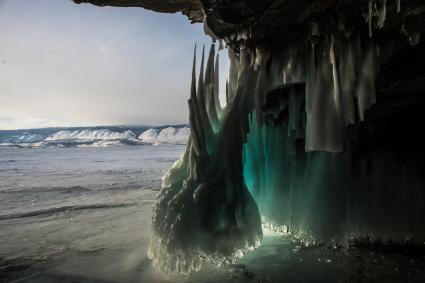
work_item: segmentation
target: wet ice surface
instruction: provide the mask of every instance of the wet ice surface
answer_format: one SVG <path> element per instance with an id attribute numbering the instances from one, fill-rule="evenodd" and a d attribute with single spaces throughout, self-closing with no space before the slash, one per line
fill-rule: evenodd
<path id="1" fill-rule="evenodd" d="M 128 260 L 133 256 L 137 256 L 146 261 L 146 247 L 149 241 L 151 207 L 160 186 L 163 174 L 181 154 L 185 147 L 181 145 L 127 146 L 101 148 L 47 148 L 33 149 L 0 147 L 0 282 L 20 278 L 29 282 L 61 281 L 56 275 L 66 278 L 81 277 L 81 281 L 97 278 L 93 268 L 97 269 L 103 275 L 108 274 L 109 264 L 117 262 L 128 267 Z M 123 268 L 121 273 L 117 272 L 120 276 L 127 269 Z M 86 260 L 92 261 L 92 265 L 85 263 Z"/>
<path id="2" fill-rule="evenodd" d="M 289 237 L 266 231 L 262 245 L 255 251 L 245 256 L 234 265 L 216 268 L 206 265 L 200 272 L 187 276 L 167 276 L 152 266 L 146 256 L 150 235 L 151 207 L 159 186 L 161 176 L 182 153 L 184 146 L 162 145 L 158 146 L 131 146 L 104 148 L 10 149 L 0 149 L 0 282 L 305 282 L 425 282 L 425 257 L 421 254 L 406 254 L 402 251 L 396 252 L 387 252 L 367 250 L 336 250 L 318 247 L 304 248 Z"/>
<path id="3" fill-rule="evenodd" d="M 181 154 L 183 146 L 160 145 L 158 146 L 125 146 L 105 148 L 42 148 L 38 149 L 14 148 L 0 148 L 0 219 L 12 214 L 32 212 L 52 208 L 79 205 L 110 204 L 126 204 L 144 200 L 152 200 L 152 195 L 145 197 L 146 189 L 160 187 L 162 175 Z"/>

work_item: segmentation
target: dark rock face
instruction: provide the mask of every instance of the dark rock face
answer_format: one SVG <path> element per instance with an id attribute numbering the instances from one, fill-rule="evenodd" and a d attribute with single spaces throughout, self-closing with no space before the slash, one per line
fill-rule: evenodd
<path id="1" fill-rule="evenodd" d="M 367 31 L 368 26 L 365 20 L 367 17 L 369 0 L 328 0 L 324 1 L 310 0 L 266 0 L 262 1 L 250 0 L 238 1 L 224 0 L 90 0 L 72 0 L 77 3 L 90 3 L 100 6 L 139 7 L 159 12 L 168 13 L 182 12 L 193 22 L 203 22 L 204 16 L 209 27 L 219 38 L 227 38 L 229 42 L 236 43 L 232 36 L 243 30 L 249 29 L 249 36 L 248 41 L 254 44 L 263 43 L 267 41 L 291 41 L 296 40 L 303 34 L 311 32 L 311 22 L 317 22 L 321 33 L 326 33 L 344 30 L 346 33 L 350 33 L 355 29 L 362 29 Z M 373 1 L 372 6 L 373 11 L 372 15 L 373 25 L 378 25 L 378 18 L 381 9 L 385 2 L 386 10 L 385 24 L 379 34 L 397 33 L 401 32 L 407 35 L 425 30 L 425 6 L 422 0 L 395 0 L 393 1 Z"/>
<path id="2" fill-rule="evenodd" d="M 201 3 L 197 0 L 160 0 L 162 1 L 155 0 L 72 0 L 76 3 L 90 3 L 94 5 L 101 6 L 133 7 L 139 7 L 158 12 L 165 13 L 173 13 L 180 12 L 185 15 L 190 19 L 195 22 L 202 22 L 203 16 L 203 12 Z"/>
<path id="3" fill-rule="evenodd" d="M 328 33 L 342 30 L 347 33 L 351 33 L 355 29 L 362 29 L 367 31 L 368 26 L 366 22 L 368 5 L 368 1 L 333 0 L 321 1 L 308 0 L 292 1 L 284 0 L 252 1 L 203 1 L 204 9 L 210 29 L 220 37 L 229 37 L 239 31 L 249 28 L 252 34 L 251 41 L 264 43 L 264 40 L 275 41 L 292 41 L 311 31 L 310 23 L 318 22 L 320 33 Z M 399 12 L 397 12 L 397 1 L 385 1 L 386 15 L 385 24 L 380 32 L 384 33 L 401 31 L 402 26 L 410 32 L 425 30 L 425 6 L 422 1 L 414 0 L 402 0 Z M 384 5 L 384 1 L 373 1 L 373 25 L 377 25 L 381 6 Z"/>

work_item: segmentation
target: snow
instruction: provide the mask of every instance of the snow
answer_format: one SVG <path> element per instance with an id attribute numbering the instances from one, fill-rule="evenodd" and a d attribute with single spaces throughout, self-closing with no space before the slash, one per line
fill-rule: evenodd
<path id="1" fill-rule="evenodd" d="M 165 143 L 172 144 L 186 144 L 190 133 L 190 128 L 188 127 L 176 128 L 172 127 L 168 127 L 160 131 L 152 128 L 142 133 L 138 138 L 140 140 L 145 143 L 154 144 L 161 144 Z"/>
<path id="2" fill-rule="evenodd" d="M 21 135 L 15 136 L 10 139 L 10 142 L 15 143 L 33 143 L 38 142 L 44 140 L 45 137 L 39 134 L 25 133 L 24 133 Z"/>
<path id="3" fill-rule="evenodd" d="M 190 133 L 190 129 L 187 127 L 185 127 L 177 129 L 172 127 L 168 127 L 168 128 L 163 129 L 159 134 L 157 139 L 158 143 L 163 143 L 182 144 L 186 144 L 187 141 Z"/>
<path id="4" fill-rule="evenodd" d="M 151 144 L 165 143 L 172 144 L 186 144 L 191 130 L 187 127 L 180 128 L 168 127 L 160 131 L 160 130 L 153 128 L 149 129 L 141 134 L 137 137 L 133 132 L 129 130 L 121 132 L 112 131 L 108 129 L 96 130 L 91 130 L 61 131 L 54 134 L 45 139 L 44 141 L 50 143 L 80 143 L 84 146 L 102 147 L 107 146 L 119 145 L 131 143 L 132 144 L 138 144 L 142 143 Z"/>
<path id="5" fill-rule="evenodd" d="M 148 143 L 153 144 L 157 142 L 157 139 L 159 131 L 160 130 L 152 128 L 148 130 L 139 135 L 138 139 L 145 143 Z"/>
<path id="6" fill-rule="evenodd" d="M 102 128 L 104 129 L 94 128 L 78 129 L 72 128 L 60 130 L 56 132 L 52 131 L 49 133 L 36 133 L 29 131 L 25 131 L 8 135 L 3 133 L 0 137 L 0 147 L 16 147 L 33 148 L 56 147 L 67 147 L 71 146 L 84 147 L 106 147 L 126 145 L 161 144 L 186 144 L 190 133 L 189 127 L 183 127 L 169 127 L 161 129 L 153 128 L 147 130 L 143 132 L 138 136 L 130 129 Z"/>
<path id="7" fill-rule="evenodd" d="M 82 141 L 92 141 L 103 140 L 107 141 L 114 140 L 132 140 L 136 139 L 136 135 L 132 131 L 128 130 L 124 132 L 117 132 L 111 131 L 107 129 L 103 129 L 101 130 L 87 130 L 65 131 L 60 131 L 52 135 L 45 139 L 45 141 L 71 141 L 75 142 Z"/>
<path id="8" fill-rule="evenodd" d="M 39 146 L 50 146 L 48 145 L 63 146 L 75 145 L 82 147 L 88 146 L 91 147 L 102 147 L 115 146 L 129 144 L 140 144 L 141 142 L 137 139 L 135 134 L 129 130 L 122 132 L 112 131 L 108 129 L 94 130 L 86 129 L 84 130 L 76 130 L 72 131 L 68 130 L 58 132 L 53 134 L 45 139 Z"/>

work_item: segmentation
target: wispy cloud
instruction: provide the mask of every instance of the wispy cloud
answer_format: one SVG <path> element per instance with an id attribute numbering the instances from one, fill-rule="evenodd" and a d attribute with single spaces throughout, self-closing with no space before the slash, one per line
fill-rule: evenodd
<path id="1" fill-rule="evenodd" d="M 99 53 L 101 54 L 105 54 L 107 53 L 109 48 L 108 47 L 108 46 L 103 44 L 103 46 L 102 44 L 99 48 Z"/>
<path id="2" fill-rule="evenodd" d="M 71 1 L 45 0 L 0 0 L 0 116 L 0 128 L 4 129 L 53 126 L 82 125 L 140 124 L 165 122 L 170 123 L 185 123 L 188 119 L 187 99 L 189 95 L 190 79 L 193 47 L 195 40 L 199 44 L 212 42 L 204 35 L 201 24 L 191 25 L 186 17 L 180 14 L 166 14 L 156 13 L 139 8 L 117 8 L 75 4 Z"/>
<path id="3" fill-rule="evenodd" d="M 160 50 L 158 55 L 159 59 L 165 59 L 176 55 L 179 51 L 179 49 L 175 47 L 168 47 Z"/>
<path id="4" fill-rule="evenodd" d="M 71 126 L 73 124 L 62 121 L 53 120 L 42 118 L 26 116 L 18 115 L 12 116 L 0 116 L 0 130 L 21 129 L 35 128 L 56 127 L 66 127 Z"/>

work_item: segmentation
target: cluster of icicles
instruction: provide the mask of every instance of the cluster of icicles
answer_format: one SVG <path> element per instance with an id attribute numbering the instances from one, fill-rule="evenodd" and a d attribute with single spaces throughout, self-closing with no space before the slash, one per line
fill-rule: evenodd
<path id="1" fill-rule="evenodd" d="M 163 177 L 163 186 L 153 209 L 151 242 L 148 255 L 155 265 L 170 273 L 188 273 L 200 268 L 204 259 L 219 264 L 230 262 L 258 246 L 262 238 L 261 215 L 266 217 L 275 225 L 284 226 L 301 237 L 320 241 L 341 240 L 353 233 L 368 235 L 371 227 L 384 232 L 392 225 L 385 222 L 384 228 L 378 226 L 389 207 L 381 207 L 374 202 L 363 202 L 361 198 L 371 192 L 377 195 L 381 193 L 381 184 L 370 179 L 371 186 L 362 195 L 355 191 L 356 185 L 367 186 L 369 175 L 361 161 L 354 171 L 345 170 L 350 150 L 347 146 L 347 126 L 363 120 L 365 111 L 376 102 L 374 81 L 381 61 L 385 54 L 385 47 L 379 47 L 369 37 L 323 34 L 312 39 L 310 45 L 290 47 L 283 52 L 277 48 L 240 48 L 238 55 L 229 49 L 230 66 L 225 108 L 221 107 L 219 101 L 219 74 L 218 57 L 215 53 L 215 43 L 211 46 L 205 70 L 203 51 L 198 84 L 196 84 L 196 50 L 194 56 L 189 110 L 191 133 L 185 153 Z M 265 108 L 269 93 L 279 87 L 288 92 L 268 117 Z M 371 157 L 373 166 L 385 168 L 387 159 Z M 376 218 L 362 226 L 368 216 L 364 209 L 380 213 Z M 294 83 L 306 84 L 303 91 L 290 90 Z M 398 168 L 375 172 L 374 178 L 379 179 L 390 171 Z M 391 195 L 397 200 L 401 188 Z M 350 179 L 354 172 L 358 179 Z M 287 118 L 279 120 L 284 112 Z M 415 186 L 407 182 L 403 186 Z M 395 218 L 400 210 L 394 210 Z M 418 225 L 415 219 L 411 226 Z"/>
<path id="2" fill-rule="evenodd" d="M 387 0 L 369 0 L 368 5 L 367 14 L 364 16 L 367 23 L 368 24 L 369 36 L 372 37 L 374 28 L 378 29 L 382 29 L 384 27 L 386 18 L 387 16 L 388 2 L 392 2 Z M 418 44 L 421 36 L 420 32 L 413 30 L 414 31 L 407 30 L 404 24 L 401 28 L 401 33 L 405 34 L 408 39 L 410 44 L 413 46 Z M 393 4 L 394 4 L 396 12 L 399 13 L 401 10 L 401 0 L 395 0 Z M 375 27 L 374 24 L 374 18 L 377 19 Z"/>
<path id="3" fill-rule="evenodd" d="M 248 104 L 237 99 L 244 99 L 236 94 L 233 100 L 228 96 L 227 107 L 222 110 L 218 97 L 219 57 L 215 55 L 215 44 L 212 44 L 206 66 L 204 71 L 204 49 L 202 55 L 199 79 L 196 88 L 196 48 L 193 65 L 191 95 L 188 103 L 191 132 L 186 150 L 181 159 L 176 162 L 163 178 L 163 186 L 154 208 L 152 221 L 153 225 L 150 245 L 148 255 L 155 265 L 168 272 L 185 274 L 200 268 L 203 261 L 208 260 L 218 265 L 230 262 L 257 246 L 262 237 L 261 222 L 258 209 L 243 180 L 242 148 L 247 130 Z M 241 129 L 243 121 L 246 121 L 245 129 Z"/>
<path id="4" fill-rule="evenodd" d="M 386 0 L 375 1 L 369 0 L 368 5 L 367 22 L 369 26 L 369 36 L 372 37 L 373 29 L 373 25 L 372 18 L 373 16 L 377 16 L 378 20 L 377 25 L 378 30 L 383 28 L 387 13 L 387 0 Z M 401 4 L 400 0 L 396 0 L 396 9 L 397 13 L 400 12 L 401 8 Z"/>

